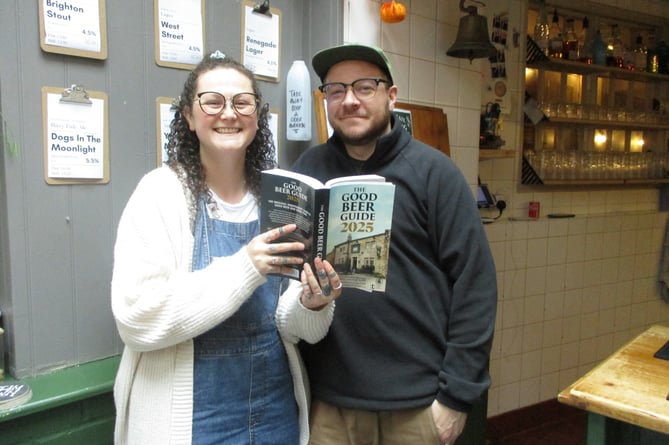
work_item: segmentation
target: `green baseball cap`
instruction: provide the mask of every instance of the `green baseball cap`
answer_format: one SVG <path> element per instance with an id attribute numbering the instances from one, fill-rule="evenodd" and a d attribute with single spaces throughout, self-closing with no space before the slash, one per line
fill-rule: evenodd
<path id="1" fill-rule="evenodd" d="M 378 66 L 387 75 L 391 85 L 394 84 L 390 62 L 382 49 L 372 46 L 351 43 L 336 46 L 322 50 L 316 53 L 312 59 L 312 65 L 316 73 L 323 82 L 328 72 L 332 66 L 340 62 L 352 60 L 358 60 L 368 62 Z"/>

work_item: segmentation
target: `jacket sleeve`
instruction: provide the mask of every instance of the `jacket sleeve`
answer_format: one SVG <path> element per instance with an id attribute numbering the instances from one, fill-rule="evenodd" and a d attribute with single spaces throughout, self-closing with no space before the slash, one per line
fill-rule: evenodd
<path id="1" fill-rule="evenodd" d="M 193 242 L 186 199 L 180 183 L 168 169 L 162 168 L 147 174 L 140 182 L 127 203 L 119 223 L 114 251 L 114 262 L 111 289 L 112 309 L 119 333 L 126 346 L 137 351 L 155 350 L 174 345 L 197 336 L 234 314 L 241 305 L 266 278 L 257 272 L 244 249 L 228 257 L 217 258 L 205 269 L 191 272 Z"/>
<path id="2" fill-rule="evenodd" d="M 439 375 L 439 391 L 437 400 L 459 411 L 468 411 L 490 385 L 489 358 L 493 338 L 497 300 L 497 287 L 495 266 L 484 229 L 469 186 L 461 175 L 455 174 L 448 178 L 442 177 L 438 188 L 444 192 L 433 198 L 437 201 L 431 204 L 436 209 L 435 224 L 436 237 L 435 241 L 442 269 L 446 273 L 451 284 L 451 295 L 448 304 L 447 348 Z"/>

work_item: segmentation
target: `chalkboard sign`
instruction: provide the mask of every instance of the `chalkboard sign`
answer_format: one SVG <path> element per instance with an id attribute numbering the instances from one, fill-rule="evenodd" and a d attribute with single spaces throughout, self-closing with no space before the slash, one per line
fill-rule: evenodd
<path id="1" fill-rule="evenodd" d="M 398 121 L 399 121 L 408 133 L 413 135 L 412 116 L 410 110 L 398 109 L 397 108 L 393 110 L 393 113 Z"/>

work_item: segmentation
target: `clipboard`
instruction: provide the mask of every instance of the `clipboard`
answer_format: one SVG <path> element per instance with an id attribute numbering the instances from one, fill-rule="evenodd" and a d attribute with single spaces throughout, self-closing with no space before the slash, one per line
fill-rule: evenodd
<path id="1" fill-rule="evenodd" d="M 95 91 L 86 91 L 83 86 L 74 84 L 69 88 L 42 86 L 43 148 L 44 180 L 51 185 L 82 184 L 107 184 L 110 179 L 108 113 L 108 102 L 106 93 Z"/>
<path id="2" fill-rule="evenodd" d="M 181 32 L 174 28 L 182 26 L 184 22 L 173 21 L 168 18 L 161 18 L 161 12 L 163 8 L 160 0 L 154 0 L 154 51 L 156 64 L 160 66 L 169 67 L 186 70 L 192 70 L 202 59 L 204 54 L 205 34 L 204 24 L 205 0 L 199 0 L 199 6 L 200 10 L 198 26 L 200 30 L 200 38 L 198 43 L 189 43 L 186 49 L 190 53 L 193 59 L 192 63 L 174 61 L 168 60 L 161 55 L 161 36 L 163 32 L 167 33 L 171 35 Z M 171 0 L 173 5 L 176 5 L 182 8 L 188 8 L 188 3 Z M 178 10 L 173 16 L 181 16 Z M 185 52 L 184 48 L 181 48 L 182 56 Z M 179 51 L 178 45 L 173 51 Z M 169 0 L 161 0 L 166 4 Z M 181 39 L 175 38 L 178 43 Z"/>
<path id="3" fill-rule="evenodd" d="M 156 97 L 156 127 L 157 143 L 156 164 L 159 168 L 166 160 L 166 146 L 168 137 L 170 130 L 170 126 L 171 122 L 174 117 L 174 111 L 171 110 L 173 104 L 176 98 L 166 97 Z"/>
<path id="4" fill-rule="evenodd" d="M 70 5 L 72 9 L 67 12 L 62 12 L 57 8 L 46 8 L 46 0 L 38 0 L 39 8 L 39 18 L 40 46 L 43 51 L 48 52 L 103 60 L 107 58 L 106 0 L 76 0 Z M 86 14 L 91 10 L 93 5 L 97 6 L 97 24 L 86 24 L 76 23 L 77 18 L 84 19 Z M 85 49 L 99 46 L 99 49 Z"/>
<path id="5" fill-rule="evenodd" d="M 277 165 L 279 165 L 279 155 L 281 150 L 279 145 L 283 139 L 280 135 L 281 129 L 280 123 L 281 121 L 281 115 L 280 111 L 276 108 L 270 107 L 268 115 L 268 123 L 270 127 L 270 131 L 272 132 L 274 146 L 275 148 L 275 160 Z"/>
<path id="6" fill-rule="evenodd" d="M 280 79 L 281 57 L 281 10 L 269 6 L 269 1 L 258 3 L 248 0 L 243 0 L 241 6 L 241 63 L 252 71 L 257 79 L 278 83 Z M 253 24 L 247 22 L 247 15 L 262 22 L 257 24 L 259 29 L 249 35 Z M 275 58 L 271 57 L 273 52 L 277 52 Z M 265 58 L 268 54 L 270 58 Z"/>

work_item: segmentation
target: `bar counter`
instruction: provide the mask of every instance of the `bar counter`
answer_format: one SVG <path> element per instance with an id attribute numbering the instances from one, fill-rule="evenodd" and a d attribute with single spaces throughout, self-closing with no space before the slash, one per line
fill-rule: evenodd
<path id="1" fill-rule="evenodd" d="M 669 361 L 653 357 L 655 353 L 669 340 L 669 327 L 654 325 L 628 343 L 604 361 L 557 395 L 559 402 L 586 410 L 590 413 L 588 427 L 588 444 L 596 444 L 613 443 L 606 436 L 605 418 L 613 419 L 660 433 L 658 436 L 664 439 L 669 432 Z"/>

